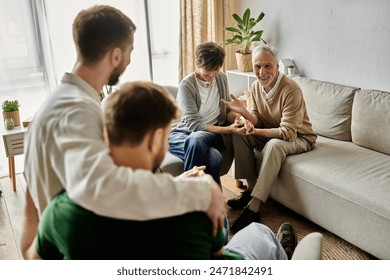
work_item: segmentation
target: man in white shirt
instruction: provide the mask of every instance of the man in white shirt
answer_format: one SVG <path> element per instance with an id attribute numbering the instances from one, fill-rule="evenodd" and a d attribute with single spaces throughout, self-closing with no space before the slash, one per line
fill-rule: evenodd
<path id="1" fill-rule="evenodd" d="M 109 150 L 103 140 L 103 126 L 99 95 L 104 85 L 115 85 L 129 63 L 133 45 L 135 27 L 131 20 L 119 10 L 108 6 L 95 6 L 79 12 L 73 24 L 73 35 L 77 51 L 77 60 L 72 72 L 64 75 L 61 83 L 37 112 L 27 132 L 25 142 L 25 175 L 29 187 L 26 195 L 31 197 L 38 211 L 36 219 L 54 196 L 65 190 L 70 198 L 81 206 L 99 215 L 123 219 L 146 220 L 178 215 L 193 211 L 205 211 L 213 223 L 213 227 L 215 234 L 218 226 L 223 227 L 225 209 L 223 196 L 218 186 L 210 176 L 195 178 L 175 178 L 168 174 L 154 174 L 150 171 L 138 170 L 116 166 L 109 154 Z M 26 221 L 22 238 L 36 234 L 36 224 Z"/>
<path id="2" fill-rule="evenodd" d="M 294 230 L 291 225 L 283 225 L 283 235 L 279 234 L 277 239 L 269 227 L 256 223 L 252 224 L 233 237 L 224 248 L 225 237 L 223 229 L 219 229 L 216 237 L 211 235 L 211 222 L 203 212 L 196 211 L 166 218 L 147 221 L 135 221 L 109 218 L 97 215 L 79 206 L 68 198 L 65 191 L 55 197 L 44 210 L 39 225 L 37 236 L 28 249 L 21 254 L 27 259 L 112 260 L 148 260 L 215 259 L 286 260 L 288 249 L 293 252 L 297 242 L 285 242 L 289 240 L 296 240 Z M 170 93 L 160 86 L 148 81 L 127 82 L 107 100 L 104 119 L 106 141 L 110 149 L 113 160 L 120 166 L 128 166 L 135 170 L 157 170 L 163 160 L 167 150 L 172 121 L 178 116 L 179 111 Z"/>

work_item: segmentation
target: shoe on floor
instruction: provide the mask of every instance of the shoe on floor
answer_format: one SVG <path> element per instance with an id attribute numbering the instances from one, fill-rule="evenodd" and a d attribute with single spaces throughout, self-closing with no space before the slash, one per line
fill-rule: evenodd
<path id="1" fill-rule="evenodd" d="M 254 212 L 247 207 L 246 206 L 240 215 L 233 223 L 231 227 L 231 231 L 234 233 L 238 232 L 240 230 L 253 222 L 259 222 L 260 218 L 260 213 L 258 213 Z"/>
<path id="2" fill-rule="evenodd" d="M 227 205 L 233 209 L 241 210 L 245 208 L 251 199 L 251 193 L 249 190 L 245 190 L 238 196 L 227 201 Z"/>
<path id="3" fill-rule="evenodd" d="M 289 260 L 291 260 L 291 258 L 297 245 L 297 237 L 294 229 L 290 223 L 285 223 L 280 226 L 276 236 L 278 240 L 284 249 L 287 255 Z"/>

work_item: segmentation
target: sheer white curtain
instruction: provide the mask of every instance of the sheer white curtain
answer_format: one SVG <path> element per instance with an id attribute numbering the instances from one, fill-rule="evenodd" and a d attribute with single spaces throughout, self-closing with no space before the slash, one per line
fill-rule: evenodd
<path id="1" fill-rule="evenodd" d="M 116 0 L 105 1 L 93 0 L 70 1 L 56 0 L 44 0 L 45 2 L 49 32 L 52 46 L 54 66 L 54 70 L 58 81 L 60 81 L 64 73 L 71 71 L 76 60 L 76 52 L 73 41 L 72 32 L 72 23 L 78 12 L 94 5 L 104 4 L 118 8 L 124 13 L 131 18 L 137 28 L 135 34 L 134 49 L 132 56 L 131 64 L 127 68 L 125 72 L 120 79 L 120 83 L 135 80 L 150 80 L 150 75 L 148 55 L 147 42 L 145 19 L 145 9 L 143 0 L 134 0 L 130 1 Z"/>
<path id="2" fill-rule="evenodd" d="M 50 52 L 50 44 L 48 39 L 47 24 L 44 9 L 43 0 L 0 0 L 0 103 L 6 100 L 18 100 L 20 104 L 20 116 L 22 120 L 33 116 L 50 91 L 56 84 L 52 69 L 53 69 L 52 56 Z"/>
<path id="3" fill-rule="evenodd" d="M 47 14 L 45 3 L 45 0 L 36 0 L 36 8 L 35 10 L 37 14 L 36 18 L 38 22 L 39 30 L 41 41 L 43 56 L 44 63 L 46 70 L 47 82 L 46 80 L 48 90 L 51 92 L 57 84 L 57 81 L 54 69 L 54 64 L 52 48 L 48 27 Z"/>

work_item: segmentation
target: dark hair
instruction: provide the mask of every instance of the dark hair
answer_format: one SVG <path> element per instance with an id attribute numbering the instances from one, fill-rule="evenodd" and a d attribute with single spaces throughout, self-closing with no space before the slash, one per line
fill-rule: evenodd
<path id="1" fill-rule="evenodd" d="M 133 22 L 124 14 L 116 8 L 105 5 L 97 5 L 82 11 L 76 16 L 73 25 L 73 38 L 76 46 L 79 59 L 85 63 L 93 63 L 99 61 L 107 52 L 111 47 L 117 47 L 124 49 L 132 42 L 134 33 L 136 28 Z"/>
<path id="2" fill-rule="evenodd" d="M 203 68 L 207 70 L 214 70 L 218 69 L 223 65 L 225 56 L 225 51 L 221 46 L 214 42 L 206 42 L 198 45 L 195 52 L 195 59 L 196 63 L 199 68 Z"/>
<path id="3" fill-rule="evenodd" d="M 165 128 L 174 119 L 178 117 L 179 111 L 171 94 L 164 88 L 158 85 L 148 81 L 139 81 L 135 82 L 129 82 L 123 85 L 118 91 L 114 93 L 108 98 L 105 111 L 105 125 L 110 143 L 114 145 L 120 145 L 124 143 L 128 143 L 134 145 L 140 144 L 143 140 L 146 134 L 159 128 Z"/>

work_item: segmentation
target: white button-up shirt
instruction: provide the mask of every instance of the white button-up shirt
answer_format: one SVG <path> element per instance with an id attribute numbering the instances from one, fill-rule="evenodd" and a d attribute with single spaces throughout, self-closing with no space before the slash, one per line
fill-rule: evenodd
<path id="1" fill-rule="evenodd" d="M 109 155 L 109 150 L 103 139 L 103 128 L 102 113 L 98 93 L 88 84 L 76 75 L 65 73 L 61 84 L 47 99 L 35 116 L 27 131 L 25 139 L 25 175 L 35 204 L 41 213 L 50 200 L 59 193 L 66 190 L 70 198 L 82 206 L 100 215 L 125 219 L 144 220 L 177 215 L 191 211 L 205 211 L 210 203 L 211 193 L 209 186 L 206 182 L 207 178 L 179 179 L 167 174 L 154 174 L 146 170 L 135 170 L 125 167 L 117 167 Z"/>

